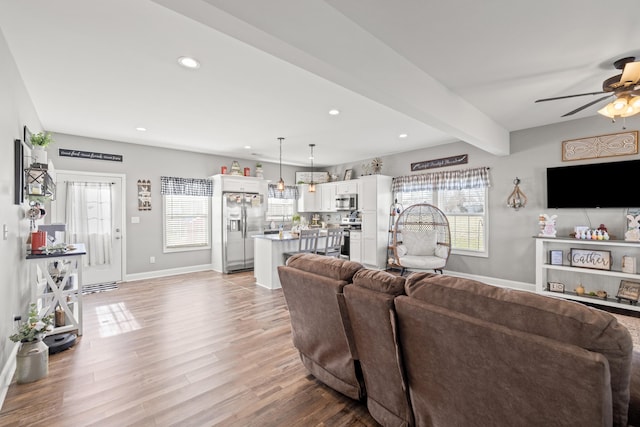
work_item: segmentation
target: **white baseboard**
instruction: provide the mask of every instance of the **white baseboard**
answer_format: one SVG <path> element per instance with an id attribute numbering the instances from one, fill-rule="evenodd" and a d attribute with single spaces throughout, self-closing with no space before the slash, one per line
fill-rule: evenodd
<path id="1" fill-rule="evenodd" d="M 0 374 L 0 408 L 1 410 L 9 387 L 16 369 L 16 358 L 20 343 L 14 343 L 14 346 L 9 356 L 7 361 Z"/>
<path id="2" fill-rule="evenodd" d="M 164 277 L 195 272 L 212 270 L 211 264 L 205 264 L 207 265 L 202 265 L 185 267 L 170 269 L 150 271 L 150 272 L 139 273 L 129 274 L 125 275 L 125 281 L 130 281 L 141 280 Z"/>

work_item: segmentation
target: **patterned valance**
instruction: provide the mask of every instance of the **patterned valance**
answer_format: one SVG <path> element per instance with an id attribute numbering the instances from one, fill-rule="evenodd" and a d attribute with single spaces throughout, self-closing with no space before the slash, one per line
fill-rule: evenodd
<path id="1" fill-rule="evenodd" d="M 392 192 L 407 192 L 437 190 L 455 190 L 490 187 L 489 172 L 489 168 L 483 167 L 471 169 L 447 171 L 416 175 L 405 176 L 393 178 L 392 187 Z"/>
<path id="2" fill-rule="evenodd" d="M 186 178 L 171 177 L 161 176 L 161 195 L 175 195 L 202 196 L 211 197 L 213 194 L 213 182 L 208 179 Z"/>
<path id="3" fill-rule="evenodd" d="M 297 186 L 285 186 L 285 188 L 282 192 L 277 189 L 277 184 L 268 184 L 268 198 L 287 199 L 298 199 L 299 195 Z"/>

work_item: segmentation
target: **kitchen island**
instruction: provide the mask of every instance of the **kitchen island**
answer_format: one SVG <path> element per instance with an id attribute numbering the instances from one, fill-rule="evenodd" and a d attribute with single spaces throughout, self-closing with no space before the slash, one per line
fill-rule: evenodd
<path id="1" fill-rule="evenodd" d="M 277 289 L 281 288 L 277 267 L 284 264 L 283 255 L 286 252 L 294 252 L 298 250 L 299 240 L 298 236 L 285 231 L 282 237 L 277 234 L 256 235 L 252 236 L 254 240 L 254 276 L 258 285 L 269 289 Z M 323 231 L 326 236 L 326 230 L 321 230 L 318 245 L 319 248 L 324 246 L 326 238 L 322 237 Z"/>

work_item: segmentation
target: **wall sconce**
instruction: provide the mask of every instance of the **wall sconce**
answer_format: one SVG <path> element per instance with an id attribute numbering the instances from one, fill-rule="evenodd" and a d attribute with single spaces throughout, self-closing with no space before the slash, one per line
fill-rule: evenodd
<path id="1" fill-rule="evenodd" d="M 527 202 L 527 198 L 525 194 L 520 190 L 519 185 L 521 181 L 518 177 L 513 181 L 514 185 L 514 188 L 507 200 L 507 206 L 517 211 L 521 208 L 525 207 Z"/>

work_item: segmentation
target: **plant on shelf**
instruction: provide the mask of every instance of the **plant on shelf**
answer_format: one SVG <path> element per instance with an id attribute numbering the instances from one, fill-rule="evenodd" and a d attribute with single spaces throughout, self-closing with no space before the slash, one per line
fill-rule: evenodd
<path id="1" fill-rule="evenodd" d="M 28 321 L 21 324 L 18 332 L 8 337 L 14 342 L 25 342 L 38 341 L 43 339 L 47 332 L 51 332 L 53 329 L 54 317 L 53 313 L 42 317 L 39 316 L 36 304 L 32 303 L 30 306 L 29 316 Z"/>
<path id="2" fill-rule="evenodd" d="M 47 132 L 40 132 L 31 136 L 30 141 L 33 146 L 45 148 L 54 142 L 53 138 L 51 133 Z"/>

